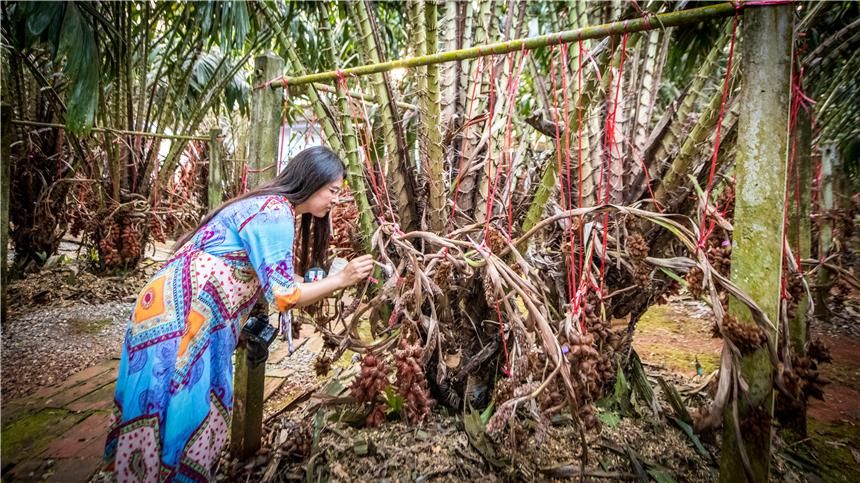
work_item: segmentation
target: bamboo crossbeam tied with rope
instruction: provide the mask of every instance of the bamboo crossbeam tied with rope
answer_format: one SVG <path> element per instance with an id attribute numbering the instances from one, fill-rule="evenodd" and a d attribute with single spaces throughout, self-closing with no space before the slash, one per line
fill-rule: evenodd
<path id="1" fill-rule="evenodd" d="M 516 39 L 468 48 L 438 53 L 425 56 L 413 57 L 337 70 L 328 71 L 295 77 L 281 76 L 264 83 L 258 87 L 268 87 L 272 89 L 334 80 L 344 76 L 358 76 L 391 71 L 398 68 L 416 67 L 446 62 L 476 58 L 575 42 L 580 40 L 604 38 L 611 36 L 693 24 L 709 19 L 730 16 L 743 7 L 769 5 L 783 2 L 776 0 L 772 1 L 736 3 L 729 2 L 667 13 L 646 15 L 642 17 L 575 29 L 533 37 Z"/>

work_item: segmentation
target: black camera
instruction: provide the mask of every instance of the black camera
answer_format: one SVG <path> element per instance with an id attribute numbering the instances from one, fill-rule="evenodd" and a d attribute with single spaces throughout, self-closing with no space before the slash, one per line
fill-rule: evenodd
<path id="1" fill-rule="evenodd" d="M 247 358 L 252 367 L 256 367 L 267 360 L 268 356 L 268 348 L 274 340 L 277 334 L 275 328 L 269 324 L 268 317 L 251 316 L 246 321 L 241 331 L 240 338 L 240 342 L 245 343 Z"/>

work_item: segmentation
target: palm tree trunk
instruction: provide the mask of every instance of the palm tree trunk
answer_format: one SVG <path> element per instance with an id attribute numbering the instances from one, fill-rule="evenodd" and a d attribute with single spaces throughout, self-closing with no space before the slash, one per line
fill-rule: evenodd
<path id="1" fill-rule="evenodd" d="M 779 314 L 783 258 L 783 211 L 785 191 L 793 29 L 793 5 L 745 10 L 742 26 L 741 56 L 751 66 L 745 70 L 741 96 L 738 138 L 736 199 L 731 270 L 731 280 L 747 293 L 772 321 L 778 321 Z M 771 419 L 773 412 L 773 371 L 767 347 L 762 347 L 740 359 L 740 372 L 747 386 L 747 390 L 734 392 L 737 399 L 734 411 L 727 406 L 724 416 L 720 477 L 720 482 L 753 481 L 768 481 L 771 456 Z M 748 306 L 731 297 L 728 311 L 743 324 L 753 324 Z M 768 336 L 771 341 L 776 341 L 778 334 L 775 327 Z M 741 461 L 748 456 L 749 467 Z M 741 441 L 746 454 L 742 454 Z"/>

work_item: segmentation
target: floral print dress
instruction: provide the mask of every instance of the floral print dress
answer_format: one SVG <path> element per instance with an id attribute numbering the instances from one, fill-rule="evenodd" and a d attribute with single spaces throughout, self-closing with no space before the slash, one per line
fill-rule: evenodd
<path id="1" fill-rule="evenodd" d="M 114 417 L 106 442 L 105 458 L 119 482 L 192 481 L 212 481 L 215 465 L 226 442 L 233 400 L 232 357 L 242 325 L 261 294 L 280 311 L 289 310 L 298 300 L 300 292 L 293 280 L 293 248 L 295 225 L 293 209 L 284 197 L 267 195 L 248 198 L 229 205 L 198 231 L 149 282 L 139 295 L 129 321 L 122 350 L 114 403 Z"/>

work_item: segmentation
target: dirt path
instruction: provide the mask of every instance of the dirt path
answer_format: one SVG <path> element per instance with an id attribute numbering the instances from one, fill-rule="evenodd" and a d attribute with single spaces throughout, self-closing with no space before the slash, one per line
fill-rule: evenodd
<path id="1" fill-rule="evenodd" d="M 712 337 L 713 318 L 710 309 L 703 303 L 676 298 L 667 304 L 652 306 L 637 323 L 633 346 L 643 361 L 662 366 L 669 370 L 687 377 L 698 377 L 696 361 L 701 367 L 701 375 L 709 374 L 718 368 L 722 343 L 721 339 Z"/>
<path id="2" fill-rule="evenodd" d="M 856 336 L 858 320 L 851 317 L 838 317 L 856 313 L 857 306 L 850 306 L 837 316 L 833 322 L 824 326 L 813 324 L 811 328 L 811 338 L 821 338 L 830 351 L 833 361 L 820 367 L 821 374 L 832 383 L 824 387 L 824 400 L 811 399 L 808 409 L 808 438 L 801 444 L 776 449 L 779 456 L 798 467 L 810 481 L 860 481 L 860 337 Z M 694 301 L 674 299 L 669 304 L 651 307 L 638 323 L 633 345 L 644 362 L 662 367 L 686 378 L 697 379 L 696 359 L 702 367 L 702 374 L 706 376 L 718 367 L 722 341 L 711 336 L 712 316 L 706 305 Z"/>

